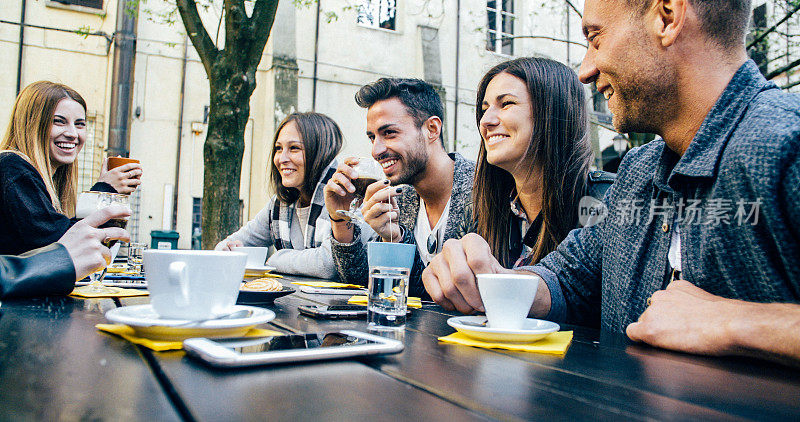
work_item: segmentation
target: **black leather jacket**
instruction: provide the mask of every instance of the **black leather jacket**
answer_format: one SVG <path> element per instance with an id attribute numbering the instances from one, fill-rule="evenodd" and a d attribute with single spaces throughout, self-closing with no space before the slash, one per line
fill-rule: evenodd
<path id="1" fill-rule="evenodd" d="M 75 269 L 70 256 L 65 247 L 57 242 L 47 246 L 27 252 L 19 256 L 7 255 L 0 255 L 0 299 L 6 299 L 36 296 L 65 295 L 73 290 L 76 278 Z"/>

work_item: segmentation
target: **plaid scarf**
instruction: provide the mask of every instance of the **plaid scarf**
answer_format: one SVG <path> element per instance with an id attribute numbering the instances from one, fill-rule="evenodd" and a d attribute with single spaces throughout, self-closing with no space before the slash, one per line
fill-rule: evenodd
<path id="1" fill-rule="evenodd" d="M 328 220 L 328 214 L 321 212 L 325 209 L 324 198 L 324 187 L 327 182 L 335 172 L 338 165 L 337 161 L 333 160 L 323 172 L 322 176 L 316 186 L 311 201 L 309 216 L 304 238 L 305 240 L 304 248 L 315 248 L 321 246 L 325 234 L 325 230 L 316 230 L 316 225 L 319 219 Z M 276 250 L 287 249 L 295 249 L 292 244 L 291 239 L 291 225 L 296 207 L 297 201 L 291 204 L 287 204 L 282 202 L 276 197 L 273 205 L 272 216 L 270 224 Z"/>

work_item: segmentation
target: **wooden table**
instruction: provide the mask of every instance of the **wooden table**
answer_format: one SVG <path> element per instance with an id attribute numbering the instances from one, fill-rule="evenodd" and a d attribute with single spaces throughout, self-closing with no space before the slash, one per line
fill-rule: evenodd
<path id="1" fill-rule="evenodd" d="M 403 334 L 405 351 L 391 356 L 234 370 L 214 370 L 185 356 L 183 352 L 155 353 L 113 336 L 96 332 L 93 325 L 103 321 L 102 312 L 115 306 L 147 303 L 147 298 L 88 300 L 64 298 L 6 302 L 0 308 L 0 420 L 14 419 L 233 420 L 538 420 L 662 420 L 666 419 L 741 420 L 800 420 L 800 371 L 750 358 L 707 358 L 664 351 L 632 343 L 623 336 L 573 326 L 574 339 L 565 357 L 473 348 L 437 342 L 437 337 L 454 332 L 445 322 L 452 315 L 433 304 L 425 304 L 421 310 L 413 310 Z M 364 320 L 319 320 L 298 314 L 297 305 L 342 303 L 347 296 L 306 295 L 299 292 L 276 300 L 270 307 L 278 317 L 266 327 L 286 332 L 302 332 L 367 328 Z M 310 279 L 286 276 L 284 282 Z"/>

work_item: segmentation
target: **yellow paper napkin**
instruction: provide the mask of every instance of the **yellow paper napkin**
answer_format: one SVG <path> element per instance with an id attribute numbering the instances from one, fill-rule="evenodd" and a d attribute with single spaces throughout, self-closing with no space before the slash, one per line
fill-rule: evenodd
<path id="1" fill-rule="evenodd" d="M 572 341 L 573 331 L 562 331 L 553 333 L 542 339 L 532 343 L 499 343 L 489 342 L 473 339 L 457 332 L 450 335 L 438 338 L 438 340 L 447 343 L 464 345 L 474 347 L 499 349 L 537 353 L 564 355 Z"/>
<path id="2" fill-rule="evenodd" d="M 364 286 L 353 284 L 342 283 L 336 282 L 317 282 L 309 281 L 307 282 L 292 282 L 291 284 L 299 285 L 304 286 L 308 286 L 322 288 L 364 288 Z"/>
<path id="3" fill-rule="evenodd" d="M 120 274 L 135 275 L 139 275 L 140 273 L 133 271 L 130 270 L 126 267 L 113 267 L 109 266 L 107 269 L 107 273 L 112 274 Z"/>
<path id="4" fill-rule="evenodd" d="M 86 286 L 82 286 L 75 289 L 70 295 L 71 296 L 81 298 L 100 298 L 123 297 L 128 297 L 145 296 L 149 295 L 148 290 L 136 289 L 128 289 L 116 287 L 112 287 L 104 286 L 114 291 L 113 293 L 96 293 L 87 291 Z"/>
<path id="5" fill-rule="evenodd" d="M 273 278 L 283 278 L 283 276 L 282 275 L 269 273 L 268 271 L 260 271 L 246 270 L 245 273 L 245 277 L 252 277 Z"/>
<path id="6" fill-rule="evenodd" d="M 95 327 L 102 331 L 117 335 L 135 344 L 141 345 L 155 351 L 159 351 L 182 350 L 182 341 L 175 341 L 153 340 L 136 336 L 133 328 L 129 326 L 121 324 L 96 324 Z M 271 330 L 257 328 L 253 328 L 244 335 L 247 336 L 267 336 L 282 335 L 282 333 Z"/>
<path id="7" fill-rule="evenodd" d="M 367 306 L 368 302 L 367 296 L 363 295 L 357 295 L 351 297 L 348 301 L 349 304 L 351 304 Z M 418 309 L 422 307 L 421 300 L 419 297 L 408 297 L 407 302 L 407 307 L 412 308 Z"/>

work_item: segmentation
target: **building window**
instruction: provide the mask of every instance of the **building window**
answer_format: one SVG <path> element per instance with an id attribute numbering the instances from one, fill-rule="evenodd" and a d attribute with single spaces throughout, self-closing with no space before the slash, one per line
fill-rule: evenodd
<path id="1" fill-rule="evenodd" d="M 514 55 L 513 45 L 514 23 L 515 18 L 514 13 L 513 0 L 487 0 L 487 42 L 486 46 L 487 50 L 508 55 Z"/>
<path id="2" fill-rule="evenodd" d="M 50 1 L 66 5 L 71 5 L 87 7 L 97 9 L 103 9 L 103 0 L 50 0 Z"/>
<path id="3" fill-rule="evenodd" d="M 396 0 L 361 0 L 358 9 L 358 15 L 357 22 L 359 24 L 374 28 L 380 28 L 390 30 L 396 30 Z"/>

